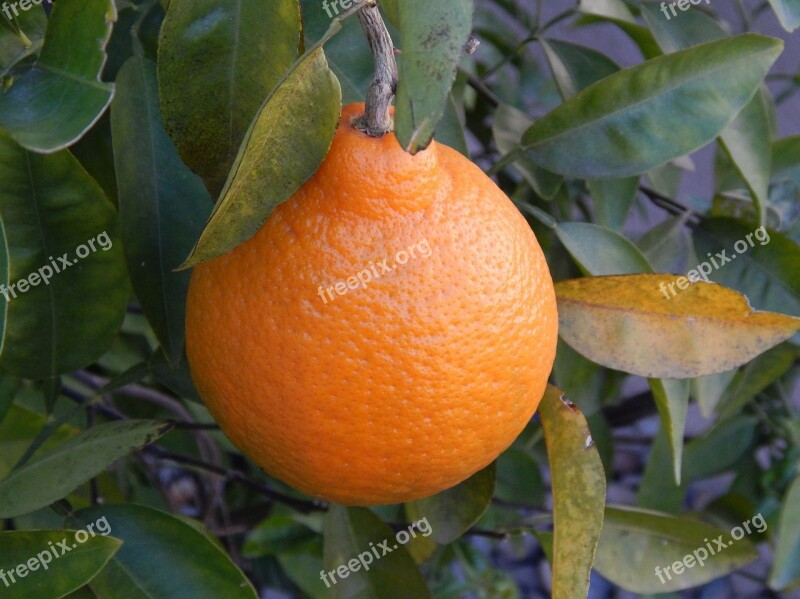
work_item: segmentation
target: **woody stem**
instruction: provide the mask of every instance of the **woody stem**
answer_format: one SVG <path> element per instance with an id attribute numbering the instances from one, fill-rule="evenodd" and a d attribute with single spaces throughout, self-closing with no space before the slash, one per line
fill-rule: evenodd
<path id="1" fill-rule="evenodd" d="M 391 103 L 396 91 L 398 73 L 394 52 L 394 45 L 377 6 L 374 2 L 370 2 L 359 10 L 358 14 L 360 22 L 372 52 L 375 71 L 373 79 L 368 89 L 364 115 L 355 123 L 356 127 L 371 136 L 380 137 L 393 130 L 393 120 L 390 114 Z"/>

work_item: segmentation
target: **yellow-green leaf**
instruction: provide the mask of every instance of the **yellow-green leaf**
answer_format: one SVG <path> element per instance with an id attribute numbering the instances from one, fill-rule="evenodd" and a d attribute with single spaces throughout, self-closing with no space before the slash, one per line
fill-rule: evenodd
<path id="1" fill-rule="evenodd" d="M 226 253 L 253 236 L 267 219 L 276 206 L 286 200 L 312 176 L 326 156 L 338 122 L 341 104 L 341 91 L 338 81 L 329 68 L 322 49 L 318 48 L 304 56 L 265 102 L 246 135 L 227 182 L 207 225 L 191 254 L 182 267 L 186 268 Z"/>
<path id="2" fill-rule="evenodd" d="M 554 532 L 552 565 L 553 575 L 552 599 L 570 599 L 587 596 L 590 572 L 603 524 L 606 480 L 600 456 L 592 440 L 586 419 L 574 404 L 565 398 L 562 391 L 549 385 L 538 409 L 543 426 L 552 480 L 554 510 Z"/>
<path id="3" fill-rule="evenodd" d="M 700 280 L 691 285 L 686 278 L 667 274 L 643 274 L 573 279 L 556 284 L 561 337 L 571 346 L 598 364 L 640 376 L 658 378 L 688 378 L 726 371 L 746 363 L 758 355 L 790 337 L 800 329 L 800 318 L 777 313 L 753 311 L 744 295 L 722 286 Z"/>

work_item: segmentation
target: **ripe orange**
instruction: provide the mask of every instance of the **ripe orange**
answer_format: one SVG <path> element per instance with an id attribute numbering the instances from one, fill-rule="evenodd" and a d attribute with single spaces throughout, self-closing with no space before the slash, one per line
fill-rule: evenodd
<path id="1" fill-rule="evenodd" d="M 519 434 L 533 414 L 543 394 L 554 358 L 557 335 L 556 304 L 552 281 L 543 254 L 528 224 L 501 190 L 477 167 L 451 148 L 435 143 L 414 157 L 402 151 L 393 133 L 374 139 L 356 130 L 350 122 L 363 112 L 363 105 L 346 105 L 330 152 L 316 174 L 286 202 L 278 207 L 256 235 L 230 253 L 194 268 L 187 305 L 187 351 L 194 381 L 209 410 L 232 441 L 268 473 L 306 493 L 345 505 L 372 505 L 402 502 L 425 497 L 453 486 L 492 462 Z"/>

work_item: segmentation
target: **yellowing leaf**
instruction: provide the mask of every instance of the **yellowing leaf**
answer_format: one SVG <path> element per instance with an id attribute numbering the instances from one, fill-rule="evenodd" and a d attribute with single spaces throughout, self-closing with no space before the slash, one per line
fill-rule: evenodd
<path id="1" fill-rule="evenodd" d="M 276 206 L 290 198 L 315 172 L 327 154 L 337 126 L 341 105 L 341 91 L 338 80 L 329 68 L 322 49 L 316 48 L 303 56 L 265 102 L 247 132 L 226 184 L 207 224 L 189 258 L 180 268 L 187 268 L 224 254 L 255 235 Z"/>
<path id="2" fill-rule="evenodd" d="M 552 599 L 568 599 L 587 596 L 590 572 L 602 529 L 606 489 L 606 479 L 598 451 L 592 440 L 586 420 L 576 405 L 566 399 L 562 391 L 549 384 L 539 407 L 539 412 L 545 437 L 549 465 L 552 477 L 554 528 L 552 558 L 553 582 Z"/>
<path id="3" fill-rule="evenodd" d="M 567 343 L 586 357 L 603 366 L 646 377 L 661 378 L 687 378 L 722 372 L 740 366 L 791 336 L 800 329 L 800 318 L 775 313 L 754 311 L 744 296 L 723 286 L 699 281 L 682 290 L 675 284 L 679 277 L 667 274 L 642 274 L 575 279 L 561 282 L 556 285 L 561 336 Z M 677 292 L 673 297 L 669 284 Z"/>

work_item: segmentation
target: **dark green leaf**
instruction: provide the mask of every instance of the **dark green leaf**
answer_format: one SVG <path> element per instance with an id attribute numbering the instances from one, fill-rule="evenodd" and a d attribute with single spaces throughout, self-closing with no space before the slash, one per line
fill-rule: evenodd
<path id="1" fill-rule="evenodd" d="M 674 475 L 665 474 L 673 469 L 674 460 L 668 430 L 662 425 L 651 445 L 650 452 L 642 479 L 637 492 L 636 501 L 636 506 L 641 508 L 676 514 L 682 510 L 687 485 L 684 477 L 682 484 L 676 484 Z"/>
<path id="2" fill-rule="evenodd" d="M 325 55 L 330 67 L 340 82 L 342 89 L 342 100 L 344 104 L 364 101 L 367 89 L 374 76 L 374 67 L 370 49 L 357 17 L 344 19 L 341 23 L 341 31 L 325 42 Z M 303 23 L 306 42 L 306 47 L 310 47 L 326 36 L 332 20 L 342 17 L 347 11 L 342 9 L 340 5 L 330 0 L 323 6 L 320 0 L 302 0 L 303 14 Z M 381 2 L 381 9 L 385 9 L 385 5 Z M 392 30 L 389 24 L 390 34 Z"/>
<path id="3" fill-rule="evenodd" d="M 626 33 L 636 44 L 646 59 L 658 56 L 660 52 L 652 33 L 645 27 L 637 23 L 628 6 L 621 0 L 580 0 L 579 11 L 585 15 L 578 24 L 591 23 L 598 21 L 607 21 L 613 23 Z"/>
<path id="4" fill-rule="evenodd" d="M 67 147 L 81 137 L 98 119 L 111 101 L 114 86 L 100 82 L 100 77 L 106 57 L 104 49 L 109 39 L 116 14 L 113 0 L 59 0 L 54 6 L 49 20 L 45 42 L 40 55 L 34 64 L 15 76 L 12 87 L 0 95 L 0 127 L 27 149 L 40 152 L 52 152 Z"/>
<path id="5" fill-rule="evenodd" d="M 119 225 L 116 212 L 99 187 L 67 150 L 49 156 L 30 153 L 8 138 L 0 136 L 0 186 L 5 190 L 0 200 L 0 216 L 4 224 L 10 263 L 9 303 L 4 345 L 0 361 L 5 370 L 27 378 L 48 378 L 87 366 L 106 350 L 117 333 L 123 318 L 129 293 L 128 280 L 118 231 Z"/>
<path id="6" fill-rule="evenodd" d="M 164 129 L 158 109 L 158 93 L 155 64 L 141 57 L 133 57 L 120 70 L 117 80 L 117 94 L 112 107 L 112 124 L 119 192 L 119 205 L 123 241 L 130 274 L 138 298 L 166 354 L 172 363 L 178 363 L 183 357 L 185 305 L 190 273 L 174 271 L 192 247 L 211 211 L 212 202 L 201 180 L 184 165 Z"/>
<path id="7" fill-rule="evenodd" d="M 587 181 L 587 186 L 592 197 L 594 205 L 595 219 L 597 224 L 616 231 L 621 231 L 625 223 L 636 198 L 639 182 L 639 176 L 622 179 L 597 179 Z"/>
<path id="8" fill-rule="evenodd" d="M 800 581 L 800 476 L 798 476 L 790 486 L 783 499 L 777 536 L 777 546 L 773 565 L 769 580 L 769 586 L 776 590 L 784 590 Z"/>
<path id="9" fill-rule="evenodd" d="M 641 4 L 642 15 L 664 53 L 670 53 L 696 45 L 725 38 L 729 35 L 714 18 L 695 8 L 691 8 L 687 11 L 677 11 L 677 16 L 672 15 L 668 6 L 664 9 L 664 3 L 652 3 L 646 2 Z"/>
<path id="10" fill-rule="evenodd" d="M 772 64 L 780 54 L 783 45 L 780 40 L 749 34 L 706 44 L 654 59 L 614 74 L 591 86 L 544 117 L 536 121 L 523 135 L 521 148 L 540 166 L 568 176 L 583 178 L 618 178 L 637 175 L 677 157 L 690 153 L 708 143 L 722 131 L 751 99 Z"/>
<path id="11" fill-rule="evenodd" d="M 686 227 L 688 213 L 681 216 L 677 216 L 664 221 L 643 234 L 637 244 L 656 272 L 687 272 L 690 253 L 690 235 Z"/>
<path id="12" fill-rule="evenodd" d="M 11 518 L 38 510 L 64 497 L 80 485 L 101 473 L 119 459 L 159 438 L 172 427 L 162 422 L 142 420 L 127 420 L 107 423 L 88 430 L 76 437 L 59 445 L 53 450 L 15 471 L 0 482 L 0 518 Z"/>
<path id="13" fill-rule="evenodd" d="M 651 273 L 652 268 L 640 250 L 626 238 L 610 229 L 589 223 L 568 222 L 558 224 L 555 230 L 557 236 L 582 269 L 587 273 L 595 276 L 621 274 Z"/>
<path id="14" fill-rule="evenodd" d="M 0 423 L 0 476 L 6 476 L 12 468 L 25 453 L 38 432 L 47 424 L 44 416 L 14 404 L 10 408 L 5 417 Z M 37 456 L 53 450 L 61 443 L 77 435 L 78 431 L 64 424 L 53 433 L 40 449 Z"/>
<path id="15" fill-rule="evenodd" d="M 785 343 L 771 349 L 758 356 L 742 368 L 735 376 L 722 399 L 718 411 L 722 417 L 731 417 L 740 413 L 744 406 L 758 394 L 789 371 L 800 354 L 798 350 L 790 344 Z"/>
<path id="16" fill-rule="evenodd" d="M 770 127 L 769 104 L 771 100 L 768 90 L 761 88 L 735 119 L 720 135 L 720 141 L 736 169 L 749 188 L 759 224 L 765 224 L 771 166 L 771 157 L 772 145 Z"/>
<path id="17" fill-rule="evenodd" d="M 365 508 L 344 507 L 333 505 L 326 515 L 324 533 L 324 553 L 325 575 L 320 583 L 330 588 L 330 596 L 336 599 L 425 599 L 431 597 L 418 567 L 393 531 L 373 513 Z"/>
<path id="18" fill-rule="evenodd" d="M 20 389 L 21 382 L 18 378 L 8 375 L 0 375 L 0 422 L 2 422 L 12 405 L 18 390 Z"/>
<path id="19" fill-rule="evenodd" d="M 546 487 L 537 462 L 530 454 L 525 451 L 511 447 L 498 457 L 496 464 L 496 496 L 501 499 L 515 503 L 536 506 L 544 505 Z"/>
<path id="20" fill-rule="evenodd" d="M 736 168 L 747 183 L 752 195 L 760 223 L 764 222 L 771 163 L 771 128 L 768 104 L 770 100 L 769 93 L 762 89 L 758 92 L 737 117 L 721 134 L 721 142 Z M 664 18 L 660 4 L 642 4 L 642 10 L 645 18 L 663 50 L 669 53 L 696 45 L 726 38 L 728 34 L 713 18 L 698 10 L 692 8 L 686 12 L 681 11 L 676 18 Z"/>
<path id="21" fill-rule="evenodd" d="M 695 438 L 686 445 L 683 472 L 685 482 L 690 482 L 707 479 L 720 473 L 735 469 L 740 461 L 752 453 L 757 439 L 757 432 L 758 420 L 751 416 L 738 415 L 733 417 L 719 421 L 701 436 Z"/>
<path id="22" fill-rule="evenodd" d="M 553 488 L 554 540 L 552 571 L 552 599 L 574 599 L 588 594 L 590 572 L 603 522 L 603 509 L 605 501 L 606 479 L 600 457 L 590 435 L 586 420 L 574 404 L 565 398 L 560 390 L 549 385 L 538 409 L 544 430 Z"/>
<path id="23" fill-rule="evenodd" d="M 11 595 L 14 599 L 58 599 L 82 587 L 100 572 L 121 546 L 121 540 L 107 536 L 92 535 L 82 543 L 78 543 L 74 532 L 69 530 L 49 530 L 45 531 L 24 531 L 0 532 L 0 570 L 5 588 L 10 589 Z"/>
<path id="24" fill-rule="evenodd" d="M 162 110 L 166 127 L 186 164 L 203 178 L 215 199 L 223 187 L 248 129 L 263 102 L 295 60 L 301 39 L 300 8 L 296 0 L 271 0 L 267 3 L 255 0 L 171 0 L 162 28 L 158 56 L 158 77 Z"/>
<path id="25" fill-rule="evenodd" d="M 459 111 L 452 93 L 448 97 L 445 107 L 445 111 L 443 116 L 436 131 L 435 140 L 456 150 L 465 156 L 469 158 L 469 151 Z"/>
<path id="26" fill-rule="evenodd" d="M 430 497 L 406 504 L 407 516 L 412 522 L 426 518 L 433 530 L 432 537 L 439 544 L 450 544 L 460 537 L 477 522 L 489 506 L 494 492 L 496 472 L 495 464 L 493 463 L 460 484 Z"/>
<path id="27" fill-rule="evenodd" d="M 398 47 L 403 50 L 398 62 L 399 78 L 397 92 L 395 122 L 396 135 L 402 147 L 413 154 L 427 147 L 434 135 L 435 130 L 444 113 L 447 99 L 454 81 L 457 67 L 464 53 L 464 47 L 471 32 L 473 4 L 472 0 L 405 0 L 397 3 L 398 21 L 400 36 Z"/>
<path id="28" fill-rule="evenodd" d="M 661 419 L 662 425 L 670 442 L 674 479 L 678 485 L 681 481 L 681 471 L 683 444 L 683 438 L 688 410 L 689 394 L 689 381 L 685 379 L 649 379 L 650 385 Z"/>
<path id="29" fill-rule="evenodd" d="M 542 39 L 540 40 L 560 93 L 564 100 L 568 100 L 590 85 L 618 71 L 620 67 L 612 60 L 603 54 L 590 48 L 563 41 Z"/>
<path id="30" fill-rule="evenodd" d="M 10 27 L 4 27 L 5 23 L 9 22 L 5 15 L 0 11 L 0 69 L 5 69 L 17 64 L 19 60 L 35 52 L 43 40 L 47 24 L 47 19 L 43 10 L 19 11 L 19 15 L 14 15 L 12 10 L 10 13 L 13 17 Z M 24 36 L 23 40 L 11 30 L 18 29 Z M 29 41 L 30 45 L 23 43 L 24 37 Z"/>
<path id="31" fill-rule="evenodd" d="M 83 525 L 105 516 L 114 536 L 125 543 L 108 565 L 90 584 L 100 597 L 122 597 L 129 599 L 256 599 L 257 595 L 252 585 L 221 548 L 201 528 L 158 510 L 134 505 L 106 505 L 79 511 L 74 518 Z"/>
<path id="32" fill-rule="evenodd" d="M 520 144 L 522 133 L 532 124 L 533 120 L 521 111 L 507 104 L 501 104 L 495 113 L 492 129 L 496 144 L 501 153 L 507 154 Z M 517 168 L 538 195 L 545 199 L 550 199 L 555 196 L 562 184 L 563 180 L 561 176 L 539 167 L 522 154 L 517 159 L 514 163 L 514 167 Z"/>
<path id="33" fill-rule="evenodd" d="M 773 231 L 755 231 L 755 227 L 729 218 L 712 218 L 703 221 L 695 230 L 694 242 L 699 260 L 707 262 L 714 258 L 719 268 L 713 270 L 709 276 L 712 280 L 745 294 L 753 307 L 760 310 L 776 311 L 800 317 L 800 246 L 783 235 Z M 724 259 L 718 255 L 725 251 Z"/>
<path id="34" fill-rule="evenodd" d="M 287 199 L 314 174 L 328 152 L 339 118 L 341 102 L 341 92 L 338 82 L 328 67 L 322 48 L 316 48 L 302 57 L 263 105 L 245 137 L 230 176 L 206 227 L 191 254 L 182 267 L 186 268 L 226 253 L 255 234 L 267 219 L 275 207 Z"/>

